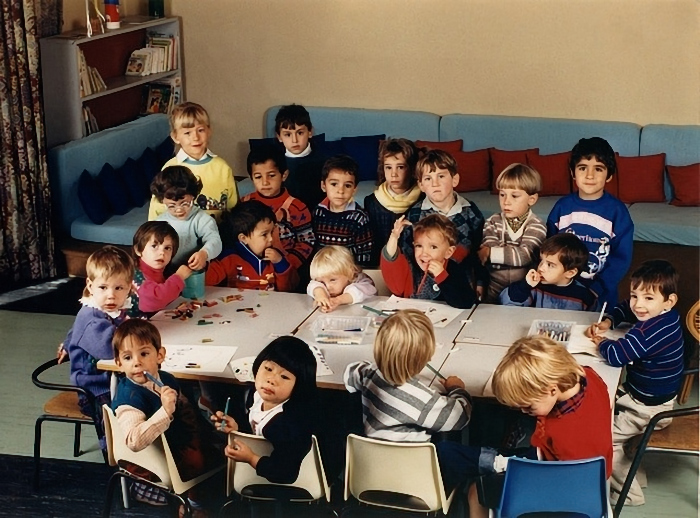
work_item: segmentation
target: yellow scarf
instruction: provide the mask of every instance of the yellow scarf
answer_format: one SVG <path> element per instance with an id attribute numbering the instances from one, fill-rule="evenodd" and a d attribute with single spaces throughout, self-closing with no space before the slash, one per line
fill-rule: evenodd
<path id="1" fill-rule="evenodd" d="M 379 203 L 389 210 L 397 214 L 402 214 L 416 202 L 421 193 L 420 189 L 417 185 L 405 192 L 401 194 L 396 194 L 390 190 L 386 182 L 384 182 L 376 188 L 374 193 Z"/>

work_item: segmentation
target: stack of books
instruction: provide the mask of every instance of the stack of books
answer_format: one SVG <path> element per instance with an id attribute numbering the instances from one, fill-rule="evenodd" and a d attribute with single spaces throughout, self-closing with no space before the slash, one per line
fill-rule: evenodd
<path id="1" fill-rule="evenodd" d="M 147 47 L 133 51 L 128 62 L 125 75 L 142 76 L 174 70 L 178 68 L 178 38 L 164 35 L 149 34 Z"/>
<path id="2" fill-rule="evenodd" d="M 101 91 L 107 90 L 107 86 L 96 68 L 88 66 L 83 52 L 78 47 L 78 58 L 80 82 L 80 93 L 81 97 L 85 97 Z"/>
<path id="3" fill-rule="evenodd" d="M 97 121 L 89 107 L 84 105 L 82 109 L 83 114 L 84 126 L 83 136 L 87 136 L 100 131 Z"/>
<path id="4" fill-rule="evenodd" d="M 170 113 L 174 107 L 181 102 L 181 77 L 174 77 L 150 83 L 144 87 L 144 102 L 142 109 L 142 114 L 161 113 Z"/>

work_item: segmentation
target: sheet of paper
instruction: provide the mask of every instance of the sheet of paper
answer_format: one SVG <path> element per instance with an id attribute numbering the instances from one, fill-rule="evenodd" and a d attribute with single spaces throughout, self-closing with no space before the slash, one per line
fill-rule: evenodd
<path id="1" fill-rule="evenodd" d="M 454 308 L 448 305 L 419 299 L 400 298 L 393 295 L 381 304 L 379 308 L 384 311 L 396 311 L 406 309 L 415 309 L 421 311 L 426 314 L 436 328 L 443 328 L 447 326 L 464 311 L 462 309 Z"/>
<path id="2" fill-rule="evenodd" d="M 309 344 L 309 347 L 314 354 L 316 358 L 317 362 L 317 376 L 323 376 L 332 375 L 333 372 L 328 365 L 322 351 L 317 347 L 313 345 Z"/>
<path id="3" fill-rule="evenodd" d="M 181 372 L 192 373 L 194 372 L 219 373 L 223 372 L 238 348 L 234 346 L 180 345 L 168 345 L 166 348 L 166 358 L 162 365 L 162 369 L 169 372 Z"/>
<path id="4" fill-rule="evenodd" d="M 597 345 L 589 338 L 584 333 L 589 326 L 587 325 L 574 325 L 572 328 L 571 335 L 566 349 L 573 354 L 587 354 L 598 358 L 602 358 L 598 351 Z M 604 333 L 604 336 L 612 340 L 616 340 L 624 336 L 626 330 L 617 330 L 609 330 Z"/>

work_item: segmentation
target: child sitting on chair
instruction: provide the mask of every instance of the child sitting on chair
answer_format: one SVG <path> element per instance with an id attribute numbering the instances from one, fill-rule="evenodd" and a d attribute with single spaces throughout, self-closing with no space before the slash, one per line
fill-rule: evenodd
<path id="1" fill-rule="evenodd" d="M 352 254 L 347 248 L 336 245 L 331 245 L 321 249 L 312 260 L 310 267 L 311 280 L 307 288 L 307 294 L 314 298 L 314 306 L 320 306 L 322 312 L 331 312 L 340 305 L 362 303 L 366 298 L 376 295 L 377 291 L 373 281 L 368 275 L 364 274 L 354 261 Z"/>
<path id="2" fill-rule="evenodd" d="M 274 448 L 270 456 L 259 456 L 244 443 L 237 441 L 225 448 L 225 455 L 237 462 L 245 462 L 255 469 L 257 474 L 273 483 L 288 484 L 296 481 L 303 460 L 311 448 L 316 419 L 318 412 L 316 378 L 316 358 L 306 343 L 294 336 L 282 336 L 274 340 L 259 353 L 253 364 L 253 373 L 255 377 L 255 391 L 250 391 L 247 403 L 248 423 L 237 423 L 234 418 L 219 411 L 210 419 L 226 433 L 241 429 L 266 438 Z"/>
<path id="3" fill-rule="evenodd" d="M 159 332 L 152 323 L 140 319 L 132 319 L 121 325 L 114 334 L 113 347 L 115 362 L 124 376 L 120 380 L 111 406 L 125 435 L 127 448 L 137 452 L 152 444 L 161 434 L 165 436 L 182 480 L 190 480 L 210 471 L 223 463 L 223 456 L 212 443 L 209 426 L 201 419 L 191 403 L 180 391 L 178 383 L 172 375 L 158 369 L 165 359 L 166 350 L 162 346 Z M 137 484 L 134 490 L 136 500 L 157 504 L 159 500 L 146 485 Z M 201 493 L 194 488 L 189 493 L 189 502 L 195 511 L 194 516 L 208 516 L 202 512 Z M 130 464 L 124 468 L 146 480 L 158 482 L 158 476 L 139 466 Z"/>
<path id="4" fill-rule="evenodd" d="M 360 391 L 362 398 L 364 430 L 367 437 L 399 442 L 420 442 L 429 441 L 432 433 L 459 430 L 468 424 L 472 407 L 471 399 L 462 380 L 455 376 L 449 376 L 442 382 L 446 394 L 430 386 L 418 376 L 435 353 L 435 339 L 432 323 L 422 311 L 410 309 L 399 311 L 385 320 L 378 331 L 374 345 L 374 364 L 365 360 L 347 365 L 344 375 L 345 388 L 352 393 Z"/>

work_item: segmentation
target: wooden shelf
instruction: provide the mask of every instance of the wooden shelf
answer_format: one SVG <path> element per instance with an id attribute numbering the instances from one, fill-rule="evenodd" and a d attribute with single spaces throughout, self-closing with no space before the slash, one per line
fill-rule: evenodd
<path id="1" fill-rule="evenodd" d="M 179 75 L 180 69 L 143 76 L 122 76 L 106 79 L 107 90 L 97 92 L 81 98 L 83 102 L 98 98 L 106 95 L 110 95 L 117 92 L 149 83 Z"/>

